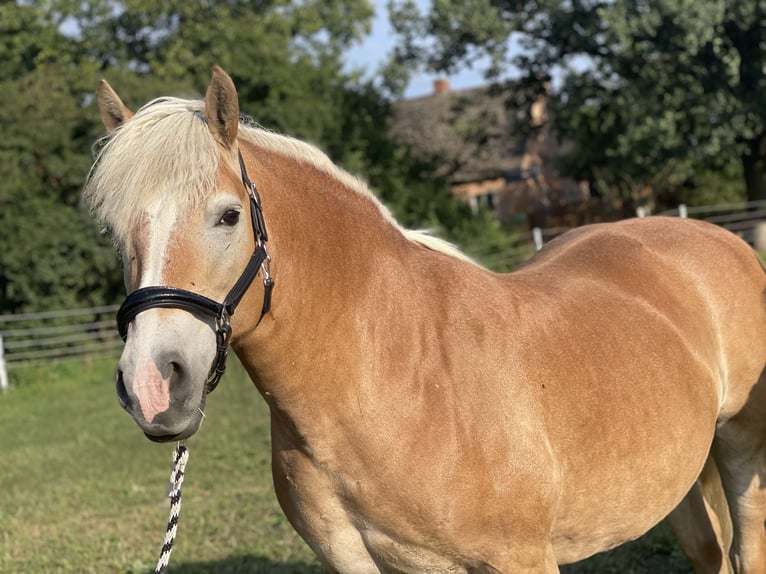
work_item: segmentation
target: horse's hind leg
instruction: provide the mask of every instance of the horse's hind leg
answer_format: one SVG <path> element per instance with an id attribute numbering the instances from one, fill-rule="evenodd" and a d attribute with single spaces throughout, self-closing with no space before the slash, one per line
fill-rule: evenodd
<path id="1" fill-rule="evenodd" d="M 718 470 L 713 458 L 709 457 L 697 482 L 677 508 L 666 519 L 672 529 L 682 550 L 694 568 L 696 574 L 733 574 L 729 558 L 732 536 L 732 526 L 727 503 Z"/>
<path id="2" fill-rule="evenodd" d="M 735 571 L 739 574 L 766 574 L 766 374 L 762 374 L 758 383 L 752 388 L 744 406 L 736 415 L 719 426 L 714 443 L 713 451 L 719 470 L 731 512 L 733 527 L 733 536 L 731 556 Z"/>

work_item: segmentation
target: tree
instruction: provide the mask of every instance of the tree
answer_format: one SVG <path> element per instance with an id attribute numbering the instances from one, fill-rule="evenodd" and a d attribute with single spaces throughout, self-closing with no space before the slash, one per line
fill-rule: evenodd
<path id="1" fill-rule="evenodd" d="M 83 30 L 83 49 L 101 64 L 102 74 L 131 76 L 152 82 L 166 90 L 155 93 L 198 96 L 199 86 L 206 86 L 211 65 L 218 64 L 229 72 L 237 86 L 243 111 L 270 128 L 315 140 L 319 138 L 329 118 L 337 117 L 333 102 L 322 96 L 346 81 L 342 68 L 342 53 L 369 31 L 373 11 L 369 0 L 309 0 L 295 3 L 284 0 L 270 0 L 255 3 L 247 0 L 181 0 L 115 2 L 111 0 L 89 0 L 94 5 L 93 18 L 79 19 Z M 133 95 L 131 85 L 121 92 L 129 101 Z M 104 16 L 104 6 L 111 7 L 110 16 Z"/>
<path id="2" fill-rule="evenodd" d="M 395 23 L 406 42 L 398 57 L 403 62 L 418 52 L 414 45 L 426 46 L 425 64 L 446 71 L 473 54 L 487 55 L 492 63 L 487 72 L 496 77 L 513 64 L 530 80 L 542 84 L 553 78 L 562 81 L 552 100 L 556 131 L 575 145 L 565 164 L 570 174 L 593 179 L 596 172 L 651 185 L 660 192 L 672 193 L 703 169 L 722 169 L 735 160 L 741 163 L 748 199 L 766 199 L 766 114 L 764 64 L 766 60 L 766 1 L 745 3 L 720 0 L 571 0 L 476 0 L 468 4 L 454 0 L 436 0 L 429 15 L 413 17 L 411 1 L 394 4 Z M 524 49 L 512 55 L 508 50 L 512 35 Z"/>
<path id="3" fill-rule="evenodd" d="M 0 313 L 34 311 L 112 302 L 118 283 L 119 262 L 107 240 L 100 236 L 96 227 L 77 207 L 82 183 L 90 164 L 90 147 L 95 137 L 95 121 L 89 119 L 82 103 L 95 84 L 95 66 L 76 66 L 72 60 L 69 41 L 54 25 L 46 23 L 40 10 L 26 3 L 5 3 L 0 5 L 0 34 L 3 38 L 0 66 L 2 70 L 0 113 Z"/>
<path id="4" fill-rule="evenodd" d="M 341 51 L 367 28 L 372 13 L 368 0 L 309 1 L 294 5 L 283 2 L 162 2 L 97 0 L 38 2 L 0 2 L 0 78 L 0 313 L 31 311 L 117 301 L 122 293 L 119 262 L 111 245 L 79 207 L 80 190 L 92 161 L 91 146 L 104 133 L 93 100 L 98 78 L 108 76 L 132 105 L 139 105 L 153 97 L 168 94 L 198 96 L 214 61 L 240 72 L 244 109 L 272 126 L 305 137 L 320 138 L 328 122 L 340 115 L 322 96 L 330 87 L 343 82 Z"/>

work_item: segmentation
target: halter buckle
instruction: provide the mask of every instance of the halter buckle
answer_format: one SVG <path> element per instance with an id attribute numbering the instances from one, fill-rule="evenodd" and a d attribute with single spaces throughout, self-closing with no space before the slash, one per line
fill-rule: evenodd
<path id="1" fill-rule="evenodd" d="M 224 308 L 220 314 L 216 318 L 216 332 L 221 335 L 224 343 L 228 343 L 231 334 L 231 330 L 230 315 Z"/>

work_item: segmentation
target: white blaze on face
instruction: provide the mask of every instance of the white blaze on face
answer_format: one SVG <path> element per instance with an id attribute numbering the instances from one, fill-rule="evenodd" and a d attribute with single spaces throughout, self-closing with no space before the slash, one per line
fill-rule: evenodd
<path id="1" fill-rule="evenodd" d="M 177 207 L 159 200 L 147 214 L 145 227 L 148 231 L 148 237 L 141 238 L 141 243 L 145 248 L 145 253 L 142 254 L 143 258 L 142 275 L 139 288 L 151 286 L 163 285 L 163 273 L 170 240 L 177 220 L 176 215 Z"/>
<path id="2" fill-rule="evenodd" d="M 149 423 L 170 407 L 171 385 L 175 366 L 183 370 L 185 376 L 206 377 L 214 352 L 205 347 L 215 347 L 214 336 L 209 327 L 187 311 L 152 308 L 137 314 L 129 328 L 129 335 L 120 361 L 125 381 L 138 403 L 144 419 Z M 176 222 L 176 206 L 160 202 L 146 215 L 146 225 L 142 226 L 148 235 L 139 238 L 142 252 L 138 255 L 142 260 L 140 283 L 137 288 L 169 285 L 169 280 L 165 275 L 165 267 L 170 254 Z"/>
<path id="3" fill-rule="evenodd" d="M 151 424 L 155 416 L 167 410 L 170 405 L 169 373 L 164 378 L 158 367 L 152 351 L 156 341 L 161 333 L 160 314 L 158 309 L 149 309 L 136 316 L 131 326 L 132 334 L 128 339 L 124 353 L 131 358 L 133 391 L 139 403 L 144 419 Z M 141 237 L 139 242 L 144 248 L 142 266 L 142 275 L 138 288 L 163 285 L 163 269 L 170 238 L 176 219 L 174 206 L 166 206 L 160 200 L 147 215 L 145 225 L 141 227 L 147 231 L 148 237 Z"/>

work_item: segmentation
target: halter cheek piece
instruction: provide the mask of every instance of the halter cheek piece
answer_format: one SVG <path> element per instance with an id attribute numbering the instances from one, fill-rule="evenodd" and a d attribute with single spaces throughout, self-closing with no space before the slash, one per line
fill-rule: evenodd
<path id="1" fill-rule="evenodd" d="M 187 290 L 164 286 L 153 286 L 141 288 L 131 293 L 126 299 L 118 311 L 117 316 L 118 331 L 124 342 L 127 338 L 128 326 L 139 313 L 152 308 L 164 308 L 181 309 L 196 315 L 200 315 L 214 319 L 215 325 L 217 353 L 206 382 L 206 389 L 208 393 L 215 389 L 224 372 L 231 329 L 230 320 L 243 296 L 260 270 L 262 270 L 264 289 L 264 300 L 258 324 L 262 320 L 265 314 L 269 312 L 274 281 L 269 272 L 270 259 L 265 245 L 268 239 L 260 196 L 254 183 L 249 179 L 241 153 L 238 152 L 242 181 L 247 191 L 250 201 L 251 222 L 255 238 L 256 246 L 251 258 L 238 280 L 221 303 Z"/>

